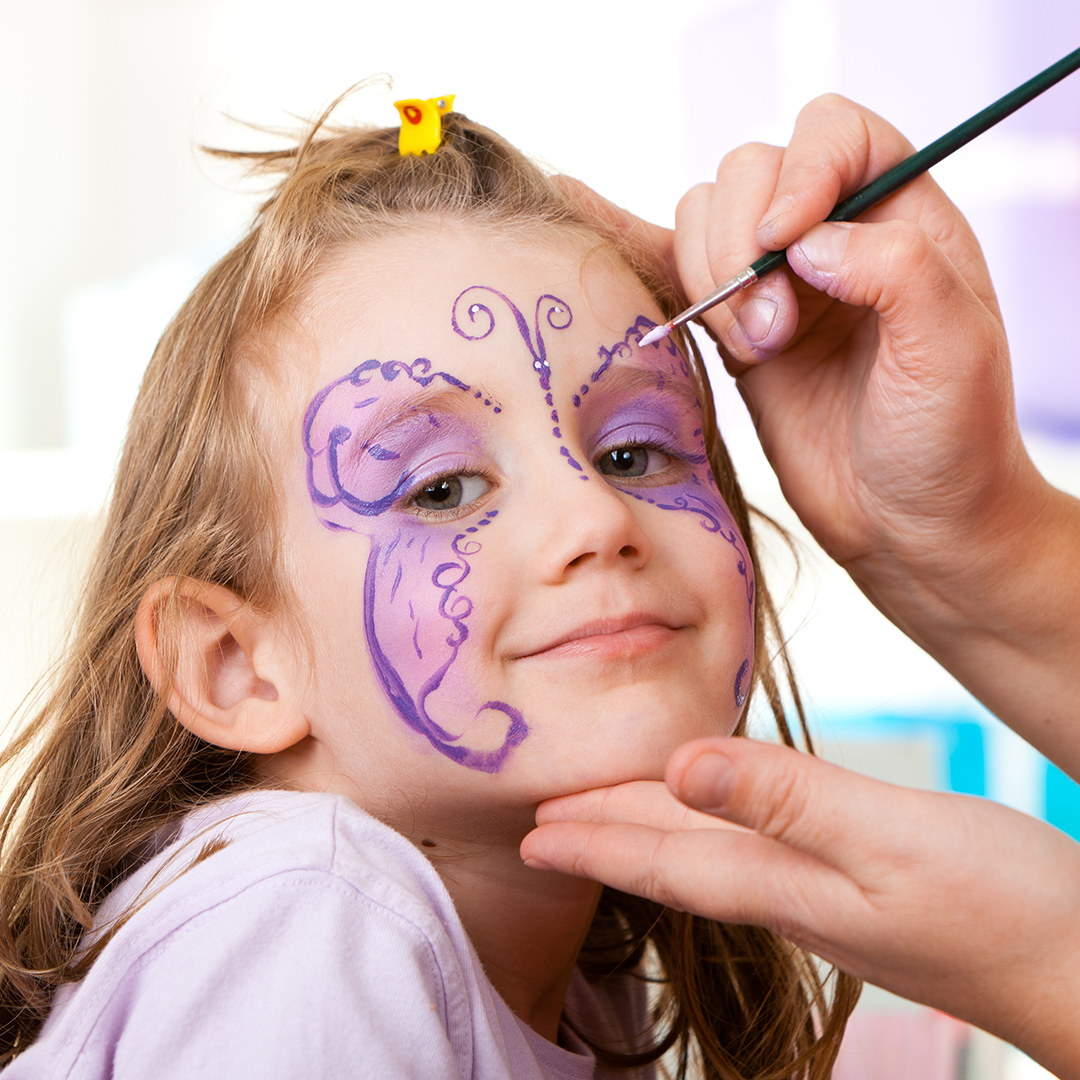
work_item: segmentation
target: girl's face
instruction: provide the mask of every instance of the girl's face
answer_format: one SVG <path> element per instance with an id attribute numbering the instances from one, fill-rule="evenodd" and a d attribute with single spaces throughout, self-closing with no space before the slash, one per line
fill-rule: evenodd
<path id="1" fill-rule="evenodd" d="M 731 733 L 741 711 L 753 661 L 753 567 L 704 456 L 701 412 L 684 358 L 670 341 L 640 349 L 637 341 L 661 316 L 649 294 L 629 269 L 605 252 L 587 257 L 583 241 L 561 234 L 545 239 L 436 221 L 379 241 L 343 248 L 326 264 L 299 316 L 299 347 L 314 357 L 290 406 L 287 555 L 317 649 L 307 714 L 324 763 L 372 811 L 389 818 L 398 799 L 431 806 L 477 798 L 523 808 L 545 797 L 632 779 L 659 779 L 671 749 L 694 736 Z"/>

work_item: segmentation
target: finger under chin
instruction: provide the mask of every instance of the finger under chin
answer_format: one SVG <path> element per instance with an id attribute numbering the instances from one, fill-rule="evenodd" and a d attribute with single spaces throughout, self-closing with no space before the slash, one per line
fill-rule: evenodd
<path id="1" fill-rule="evenodd" d="M 781 844 L 752 833 L 718 830 L 665 831 L 638 825 L 607 825 L 560 823 L 541 826 L 523 839 L 520 856 L 532 868 L 585 877 L 673 908 L 724 922 L 763 926 L 828 958 L 841 954 L 836 942 L 836 928 L 847 925 L 851 913 L 868 907 L 858 888 L 845 875 Z"/>
<path id="2" fill-rule="evenodd" d="M 589 790 L 544 801 L 537 807 L 536 820 L 538 825 L 557 822 L 577 822 L 603 824 L 638 824 L 668 831 L 681 829 L 718 828 L 746 831 L 744 827 L 693 809 L 678 800 L 663 782 L 657 781 L 633 781 L 613 786 Z"/>
<path id="3" fill-rule="evenodd" d="M 537 824 L 565 821 L 602 822 L 613 823 L 631 821 L 646 822 L 661 828 L 677 825 L 678 819 L 671 814 L 685 814 L 688 809 L 675 799 L 661 781 L 634 781 L 628 783 L 592 789 L 545 800 L 539 804 L 536 814 Z"/>

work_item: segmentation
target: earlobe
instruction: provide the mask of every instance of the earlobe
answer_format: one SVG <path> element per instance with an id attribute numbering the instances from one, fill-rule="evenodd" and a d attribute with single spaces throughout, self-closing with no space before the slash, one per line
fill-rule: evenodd
<path id="1" fill-rule="evenodd" d="M 311 733 L 302 706 L 297 653 L 278 620 L 267 618 L 226 587 L 180 577 L 159 580 L 143 596 L 136 615 L 135 637 L 139 658 L 145 674 L 179 722 L 200 738 L 223 748 L 266 754 L 276 753 L 293 745 Z"/>

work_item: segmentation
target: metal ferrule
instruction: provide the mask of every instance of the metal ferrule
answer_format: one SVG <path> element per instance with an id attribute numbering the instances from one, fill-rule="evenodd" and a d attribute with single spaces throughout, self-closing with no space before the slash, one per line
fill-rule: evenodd
<path id="1" fill-rule="evenodd" d="M 747 267 L 734 277 L 725 282 L 702 299 L 684 311 L 672 322 L 672 326 L 678 326 L 696 317 L 703 312 L 731 297 L 754 283 L 758 280 L 758 276 L 752 267 Z"/>

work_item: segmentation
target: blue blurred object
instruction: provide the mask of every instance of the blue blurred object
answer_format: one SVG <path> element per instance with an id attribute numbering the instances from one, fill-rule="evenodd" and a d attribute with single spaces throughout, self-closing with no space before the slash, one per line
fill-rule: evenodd
<path id="1" fill-rule="evenodd" d="M 987 795 L 986 738 L 983 725 L 967 716 L 911 716 L 878 714 L 870 716 L 823 719 L 820 725 L 823 737 L 825 756 L 832 759 L 829 743 L 838 743 L 843 759 L 845 746 L 875 744 L 910 744 L 921 744 L 930 748 L 933 756 L 931 784 L 936 789 L 980 796 Z M 892 782 L 904 782 L 902 777 L 891 778 L 885 770 L 873 770 L 877 778 Z M 1077 802 L 1077 820 L 1080 824 L 1080 801 Z"/>
<path id="2" fill-rule="evenodd" d="M 1049 760 L 1046 764 L 1045 815 L 1047 821 L 1076 840 L 1080 840 L 1080 786 Z"/>

